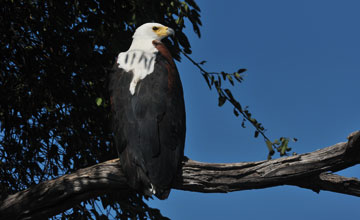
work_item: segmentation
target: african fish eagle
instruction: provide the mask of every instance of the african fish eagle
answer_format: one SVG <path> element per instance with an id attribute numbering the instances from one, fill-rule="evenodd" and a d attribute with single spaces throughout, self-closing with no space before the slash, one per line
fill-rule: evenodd
<path id="1" fill-rule="evenodd" d="M 185 108 L 181 80 L 175 64 L 169 51 L 161 40 L 169 35 L 173 35 L 174 31 L 170 28 L 158 23 L 146 23 L 137 28 L 134 34 L 132 43 L 128 51 L 119 54 L 110 77 L 110 90 L 113 115 L 113 122 L 114 138 L 123 170 L 131 187 L 148 196 L 154 195 L 161 199 L 166 199 L 170 192 L 171 185 L 179 169 L 184 153 L 185 131 Z"/>

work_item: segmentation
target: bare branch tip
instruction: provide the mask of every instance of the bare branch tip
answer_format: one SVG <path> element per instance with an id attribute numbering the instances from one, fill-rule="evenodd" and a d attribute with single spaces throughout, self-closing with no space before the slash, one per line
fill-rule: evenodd
<path id="1" fill-rule="evenodd" d="M 352 139 L 356 136 L 360 136 L 360 130 L 356 131 L 355 131 L 348 135 L 347 139 L 350 141 Z"/>

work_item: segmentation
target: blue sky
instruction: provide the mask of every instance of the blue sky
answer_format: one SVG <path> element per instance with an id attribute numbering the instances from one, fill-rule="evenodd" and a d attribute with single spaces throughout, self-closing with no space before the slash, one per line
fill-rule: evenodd
<path id="1" fill-rule="evenodd" d="M 354 0 L 337 1 L 333 0 L 315 0 L 290 1 L 286 0 L 220 1 L 199 0 L 203 25 L 201 39 L 197 38 L 189 24 L 186 32 L 192 45 L 192 58 L 198 61 L 206 60 L 205 69 L 209 71 L 234 71 L 240 68 L 247 68 L 245 80 L 242 84 L 236 86 L 233 93 L 243 105 L 249 105 L 252 113 L 268 130 L 266 134 L 272 139 L 282 136 L 295 137 L 300 140 L 292 146 L 295 152 L 304 153 L 345 141 L 348 134 L 359 129 L 360 120 L 358 95 L 360 91 L 360 26 L 360 1 Z M 149 204 L 160 209 L 162 213 L 172 219 L 293 219 L 358 219 L 360 215 L 360 198 L 323 191 L 317 194 L 309 190 L 287 186 L 266 189 L 242 191 L 225 194 L 205 194 L 173 190 L 168 199 L 164 201 L 154 200 Z M 253 139 L 253 129 L 249 124 L 246 129 L 241 128 L 241 121 L 233 116 L 231 107 L 227 104 L 221 108 L 217 107 L 217 97 L 214 91 L 210 91 L 199 72 L 190 62 L 183 58 L 181 63 L 177 63 L 183 82 L 187 113 L 187 136 L 185 153 L 190 159 L 208 162 L 234 162 L 264 160 L 267 155 L 267 150 L 262 138 Z M 340 172 L 347 177 L 360 177 L 360 166 Z"/>

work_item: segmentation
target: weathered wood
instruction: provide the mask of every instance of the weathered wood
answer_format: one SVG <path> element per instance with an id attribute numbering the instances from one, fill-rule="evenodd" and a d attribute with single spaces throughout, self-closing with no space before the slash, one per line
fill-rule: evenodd
<path id="1" fill-rule="evenodd" d="M 320 190 L 323 190 L 335 192 L 360 197 L 360 180 L 356 178 L 349 178 L 329 173 L 321 173 L 320 175 L 316 175 L 311 177 L 311 178 L 299 181 L 295 181 L 294 183 L 289 185 L 291 185 L 298 186 L 304 188 L 311 189 L 316 192 L 320 192 Z"/>
<path id="2" fill-rule="evenodd" d="M 9 196 L 3 201 L 0 204 L 0 219 L 41 219 L 45 217 L 52 216 L 60 212 L 68 209 L 74 205 L 80 203 L 81 201 L 101 195 L 107 192 L 124 190 L 128 189 L 126 182 L 127 181 L 122 172 L 120 166 L 119 161 L 117 159 L 104 162 L 87 168 L 81 169 L 74 173 L 63 176 L 53 180 L 46 181 L 31 187 L 25 190 Z"/>
<path id="3" fill-rule="evenodd" d="M 227 192 L 268 187 L 282 185 L 294 185 L 304 179 L 308 179 L 327 171 L 331 171 L 335 172 L 354 165 L 360 163 L 360 132 L 350 134 L 348 142 L 340 143 L 312 152 L 273 160 L 269 160 L 254 162 L 250 162 L 225 164 L 215 164 L 205 163 L 189 160 L 185 162 L 182 171 L 182 175 L 174 185 L 174 188 L 191 191 L 202 192 Z M 310 184 L 307 188 L 314 189 Z"/>
<path id="4" fill-rule="evenodd" d="M 237 163 L 203 163 L 188 159 L 184 161 L 181 173 L 175 182 L 172 188 L 183 190 L 208 193 L 237 191 L 242 190 L 263 188 L 281 185 L 292 185 L 310 189 L 315 191 L 326 190 L 360 197 L 360 180 L 353 178 L 347 178 L 325 172 L 341 170 L 354 165 L 360 163 L 360 131 L 350 134 L 348 142 L 336 144 L 313 152 L 271 160 Z M 53 215 L 70 208 L 81 201 L 115 191 L 128 190 L 127 182 L 121 170 L 119 159 L 113 159 L 78 171 L 53 180 L 46 181 L 28 189 L 9 196 L 0 203 L 0 219 L 41 219 Z"/>

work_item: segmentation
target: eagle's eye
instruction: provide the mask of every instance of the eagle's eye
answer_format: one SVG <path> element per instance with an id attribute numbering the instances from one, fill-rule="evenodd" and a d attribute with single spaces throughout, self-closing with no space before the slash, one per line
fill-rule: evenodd
<path id="1" fill-rule="evenodd" d="M 154 31 L 157 31 L 159 28 L 155 26 L 152 28 Z"/>

